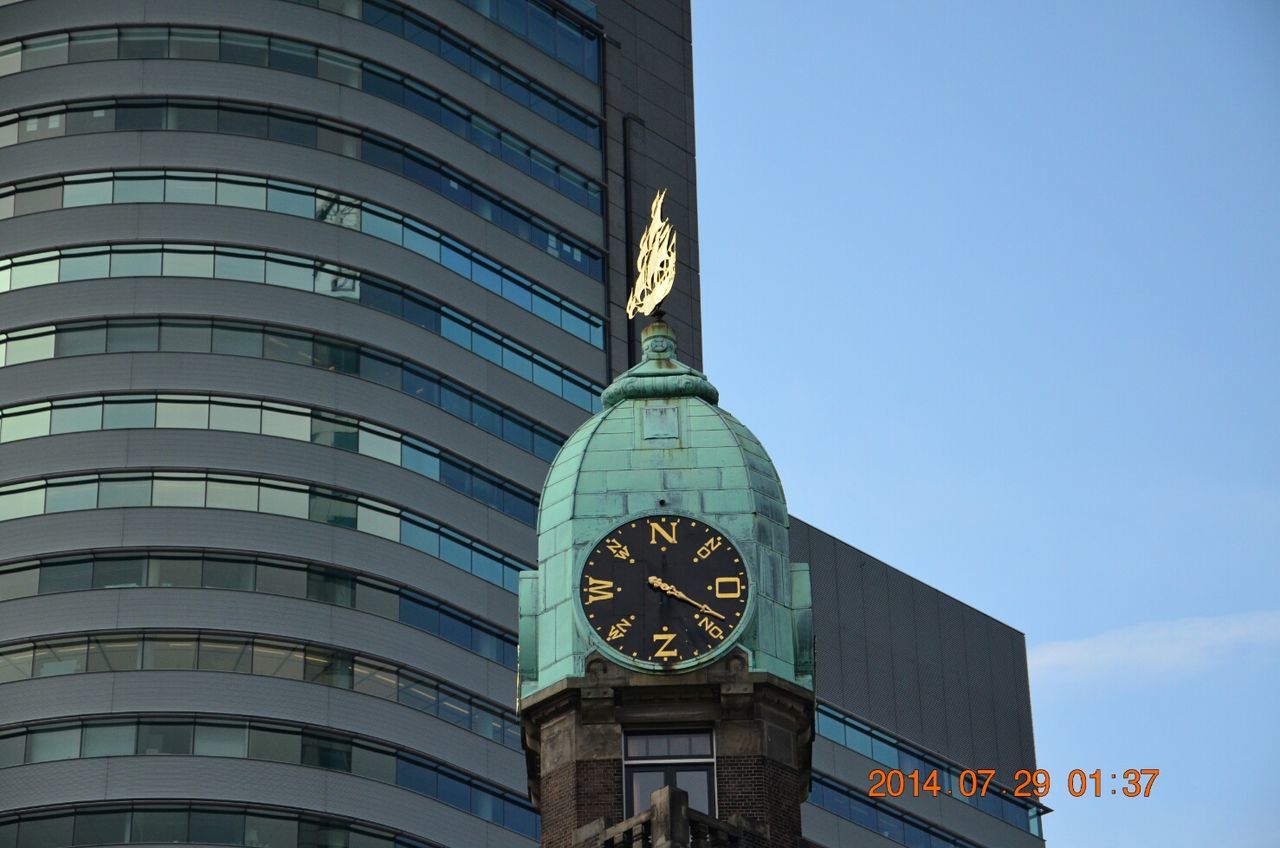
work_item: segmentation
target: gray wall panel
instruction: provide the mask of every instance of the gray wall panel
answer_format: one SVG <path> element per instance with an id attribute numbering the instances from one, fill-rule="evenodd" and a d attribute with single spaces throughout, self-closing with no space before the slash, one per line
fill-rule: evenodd
<path id="1" fill-rule="evenodd" d="M 890 630 L 891 616 L 889 604 L 887 566 L 869 557 L 862 556 L 863 612 L 869 658 L 867 665 L 869 708 L 867 715 L 874 723 L 898 729 L 893 674 L 893 641 Z"/>
<path id="2" fill-rule="evenodd" d="M 1017 768 L 1034 768 L 1024 637 L 1020 633 L 792 516 L 792 560 L 810 562 L 814 593 L 814 623 L 818 650 L 817 691 L 818 698 L 937 754 L 971 768 L 997 768 L 1007 783 Z"/>
<path id="3" fill-rule="evenodd" d="M 43 398 L 127 391 L 182 391 L 231 394 L 313 406 L 345 414 L 364 417 L 453 450 L 492 469 L 501 470 L 517 482 L 538 492 L 547 473 L 547 463 L 435 407 L 370 381 L 311 368 L 233 356 L 172 353 L 124 353 L 99 356 L 58 359 L 0 368 L 0 403 L 18 404 Z"/>
<path id="4" fill-rule="evenodd" d="M 942 751 L 961 763 L 977 767 L 976 758 L 990 752 L 976 750 L 972 729 L 970 695 L 971 679 L 968 672 L 965 647 L 964 607 L 952 598 L 940 595 L 939 599 L 944 669 L 944 690 L 946 699 L 949 746 Z"/>
<path id="5" fill-rule="evenodd" d="M 919 626 L 915 619 L 914 603 L 911 578 L 893 569 L 887 569 L 887 583 L 891 622 L 890 626 L 893 681 L 896 725 L 904 736 L 923 741 L 923 710 L 929 708 L 922 704 L 920 678 L 915 636 Z"/>
<path id="6" fill-rule="evenodd" d="M 514 408 L 560 433 L 571 433 L 587 414 L 570 403 L 441 337 L 399 319 L 358 305 L 299 291 L 253 283 L 215 282 L 170 278 L 115 278 L 44 285 L 5 294 L 4 320 L 0 330 L 102 317 L 151 316 L 207 316 L 249 321 L 267 320 L 284 327 L 309 330 L 356 341 L 365 340 L 390 353 L 420 362 Z M 307 366 L 294 366 L 294 370 L 317 370 Z"/>
<path id="7" fill-rule="evenodd" d="M 522 753 L 485 740 L 461 728 L 411 708 L 363 694 L 294 681 L 218 672 L 137 671 L 63 676 L 6 684 L 5 696 L 0 701 L 0 727 L 31 721 L 94 715 L 144 713 L 191 713 L 259 718 L 330 727 L 426 754 L 522 794 L 526 793 Z"/>
<path id="8" fill-rule="evenodd" d="M 332 564 L 403 583 L 465 609 L 511 631 L 515 630 L 517 608 L 515 595 L 430 556 L 403 545 L 342 528 L 278 516 L 203 509 L 135 508 L 99 510 L 32 517 L 7 521 L 0 539 L 0 562 L 107 547 L 164 547 L 242 551 L 298 557 Z"/>
<path id="9" fill-rule="evenodd" d="M 912 585 L 916 627 L 914 640 L 918 664 L 922 726 L 920 740 L 929 749 L 940 751 L 948 749 L 948 741 L 946 721 L 946 703 L 937 594 L 917 582 Z"/>
<path id="10" fill-rule="evenodd" d="M 353 452 L 277 437 L 217 431 L 162 429 L 158 430 L 115 430 L 57 435 L 0 445 L 0 483 L 63 473 L 144 468 L 212 469 L 310 482 L 352 491 L 427 515 L 453 527 L 464 528 L 493 546 L 532 562 L 537 554 L 531 528 L 422 475 Z"/>
<path id="11" fill-rule="evenodd" d="M 971 728 L 975 749 L 974 768 L 997 768 L 999 764 L 999 749 L 996 736 L 993 699 L 995 695 L 992 677 L 992 643 L 988 636 L 986 619 L 975 611 L 966 609 L 964 619 L 966 662 L 968 674 Z"/>
<path id="12" fill-rule="evenodd" d="M 235 95 L 238 100 L 301 110 L 402 140 L 436 157 L 530 210 L 536 209 L 543 218 L 593 244 L 603 246 L 603 218 L 438 125 L 388 101 L 347 86 L 282 71 L 218 62 L 178 60 L 120 60 L 116 61 L 56 66 L 10 75 L 0 79 L 0 101 L 19 109 L 70 99 L 66 93 L 75 91 L 75 100 L 140 95 L 204 98 Z"/>
<path id="13" fill-rule="evenodd" d="M 318 810 L 420 834 L 446 844 L 494 848 L 526 848 L 534 842 L 427 797 L 369 779 L 307 767 L 257 761 L 211 758 L 166 757 L 162 758 L 106 758 L 88 761 L 68 761 L 21 766 L 0 771 L 0 795 L 11 808 L 120 799 L 207 798 L 235 802 L 272 804 L 302 809 Z"/>

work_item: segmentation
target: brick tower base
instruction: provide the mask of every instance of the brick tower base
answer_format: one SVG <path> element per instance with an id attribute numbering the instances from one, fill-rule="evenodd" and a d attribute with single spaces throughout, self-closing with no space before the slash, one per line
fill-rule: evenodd
<path id="1" fill-rule="evenodd" d="M 522 703 L 521 711 L 531 799 L 541 812 L 543 848 L 579 848 L 583 837 L 610 829 L 623 821 L 623 731 L 706 728 L 713 732 L 715 748 L 716 808 L 714 817 L 733 829 L 742 848 L 801 848 L 800 806 L 808 795 L 815 701 L 812 692 L 769 674 L 747 671 L 746 656 L 736 650 L 707 668 L 676 675 L 655 675 L 627 670 L 594 653 L 587 658 L 587 676 L 565 679 Z"/>

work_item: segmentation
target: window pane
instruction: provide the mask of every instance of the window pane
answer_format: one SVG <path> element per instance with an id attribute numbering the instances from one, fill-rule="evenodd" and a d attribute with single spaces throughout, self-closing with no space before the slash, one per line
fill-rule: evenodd
<path id="1" fill-rule="evenodd" d="M 28 732 L 27 762 L 34 763 L 76 758 L 80 755 L 81 727 L 77 726 L 34 730 Z"/>
<path id="2" fill-rule="evenodd" d="M 29 679 L 32 675 L 33 653 L 33 648 L 28 646 L 0 650 L 0 683 Z"/>
<path id="3" fill-rule="evenodd" d="M 394 701 L 397 697 L 397 681 L 395 669 L 364 661 L 358 660 L 354 663 L 353 674 L 353 689 L 358 692 Z"/>
<path id="4" fill-rule="evenodd" d="M 156 426 L 163 428 L 176 428 L 207 429 L 209 417 L 209 402 L 196 398 L 189 399 L 162 399 L 157 403 L 156 418 Z"/>
<path id="5" fill-rule="evenodd" d="M 141 171 L 133 173 L 123 174 L 116 177 L 114 185 L 114 203 L 124 203 L 162 202 L 164 198 L 164 183 L 161 172 L 155 171 Z"/>
<path id="6" fill-rule="evenodd" d="M 292 407 L 272 404 L 267 406 L 262 410 L 261 427 L 262 434 L 302 441 L 311 441 L 312 423 L 310 410 L 304 407 Z"/>
<path id="7" fill-rule="evenodd" d="M 21 822 L 18 843 L 18 848 L 49 848 L 49 846 L 64 846 L 70 843 L 73 833 L 74 817 L 70 814 L 52 817 L 26 819 Z"/>
<path id="8" fill-rule="evenodd" d="M 249 730 L 248 754 L 250 758 L 297 764 L 301 762 L 301 735 L 296 732 L 283 731 L 252 725 Z"/>
<path id="9" fill-rule="evenodd" d="M 127 809 L 116 811 L 97 811 L 76 813 L 75 824 L 74 845 L 89 845 L 119 843 L 127 843 L 129 838 L 131 814 Z"/>
<path id="10" fill-rule="evenodd" d="M 0 601 L 32 596 L 38 593 L 38 586 L 40 569 L 32 567 L 15 570 L 0 572 Z"/>
<path id="11" fill-rule="evenodd" d="M 214 276 L 214 256 L 211 250 L 200 250 L 196 249 L 178 250 L 171 246 L 163 252 L 162 266 L 164 275 L 169 276 L 207 278 Z"/>
<path id="12" fill-rule="evenodd" d="M 101 401 L 96 399 L 87 402 L 69 403 L 62 405 L 55 403 L 52 413 L 50 432 L 54 434 L 63 433 L 88 431 L 100 429 L 102 425 L 102 408 Z"/>
<path id="13" fill-rule="evenodd" d="M 171 32 L 170 44 L 171 58 L 178 58 L 202 60 L 217 60 L 219 56 L 219 34 L 217 30 L 173 28 Z"/>
<path id="14" fill-rule="evenodd" d="M 306 572 L 306 597 L 317 601 L 349 607 L 354 606 L 355 580 L 351 575 L 326 569 L 312 569 Z"/>
<path id="15" fill-rule="evenodd" d="M 215 400 L 211 407 L 210 414 L 210 429 L 254 433 L 258 433 L 261 429 L 261 409 L 257 404 L 249 405 L 234 404 L 226 400 Z"/>
<path id="16" fill-rule="evenodd" d="M 134 428 L 152 428 L 155 424 L 155 400 L 149 396 L 126 396 L 122 395 L 109 398 L 103 409 L 103 429 Z"/>
<path id="17" fill-rule="evenodd" d="M 99 484 L 99 493 L 98 508 L 150 506 L 151 479 L 116 478 L 103 476 Z"/>
<path id="18" fill-rule="evenodd" d="M 212 337 L 212 325 L 208 322 L 190 322 L 165 320 L 161 323 L 160 340 L 160 347 L 162 351 L 207 353 L 211 351 Z"/>
<path id="19" fill-rule="evenodd" d="M 308 594 L 308 579 L 306 569 L 276 566 L 262 563 L 257 566 L 257 580 L 256 591 L 260 592 L 283 595 L 299 598 L 305 598 Z"/>
<path id="20" fill-rule="evenodd" d="M 238 813 L 222 811 L 193 809 L 191 813 L 189 841 L 197 843 L 211 843 L 229 845 L 243 845 L 245 825 L 245 817 L 243 813 Z"/>
<path id="21" fill-rule="evenodd" d="M 217 182 L 217 204 L 256 209 L 266 209 L 266 190 L 265 181 L 259 182 L 251 182 L 249 178 L 237 178 L 234 182 L 230 178 L 224 177 Z M 266 135 L 265 126 L 261 135 Z"/>
<path id="22" fill-rule="evenodd" d="M 167 54 L 168 40 L 168 32 L 166 28 L 153 28 L 129 27 L 121 31 L 119 41 L 119 58 L 128 59 L 166 58 Z"/>
<path id="23" fill-rule="evenodd" d="M 352 747 L 352 755 L 351 770 L 354 774 L 389 783 L 395 783 L 396 777 L 396 757 L 392 752 L 376 750 L 357 745 Z"/>
<path id="24" fill-rule="evenodd" d="M 146 559 L 140 558 L 98 560 L 94 566 L 94 575 L 93 582 L 94 588 L 112 588 L 144 586 L 146 563 Z"/>
<path id="25" fill-rule="evenodd" d="M 113 29 L 105 29 L 75 32 L 70 34 L 69 61 L 73 63 L 88 61 L 117 59 L 117 31 Z"/>
<path id="26" fill-rule="evenodd" d="M 304 668 L 304 649 L 302 645 L 272 642 L 267 640 L 255 640 L 253 655 L 253 673 L 302 681 Z"/>
<path id="27" fill-rule="evenodd" d="M 8 442 L 48 435 L 50 426 L 50 410 L 46 408 L 24 412 L 19 414 L 10 413 L 0 423 L 0 442 Z"/>
<path id="28" fill-rule="evenodd" d="M 221 324 L 213 325 L 213 352 L 241 356 L 262 357 L 262 329 L 251 325 Z"/>
<path id="29" fill-rule="evenodd" d="M 32 676 L 36 678 L 84 672 L 86 659 L 87 643 L 83 638 L 71 642 L 51 643 L 36 643 L 32 663 Z"/>
<path id="30" fill-rule="evenodd" d="M 157 843 L 172 842 L 182 842 L 187 840 L 187 812 L 183 810 L 157 810 L 140 809 L 133 812 L 132 842 L 153 842 Z"/>
<path id="31" fill-rule="evenodd" d="M 198 723 L 195 728 L 194 745 L 194 752 L 196 756 L 247 757 L 248 735 L 248 728 L 246 724 L 208 724 Z"/>
<path id="32" fill-rule="evenodd" d="M 127 723 L 91 724 L 85 727 L 83 733 L 83 757 L 109 756 L 133 756 L 136 749 L 136 722 Z"/>
<path id="33" fill-rule="evenodd" d="M 157 351 L 159 347 L 159 324 L 154 321 L 115 320 L 108 323 L 107 332 L 107 352 L 119 352 Z M 155 269 L 154 273 L 158 274 L 160 269 L 160 253 L 153 254 L 113 254 L 113 276 L 121 276 L 115 273 L 118 262 L 123 256 L 132 259 L 140 257 L 149 257 L 155 259 Z"/>
<path id="34" fill-rule="evenodd" d="M 190 755 L 192 751 L 192 743 L 193 727 L 191 722 L 154 722 L 142 721 L 138 727 L 138 753 L 144 755 Z"/>
<path id="35" fill-rule="evenodd" d="M 199 646 L 199 668 L 203 671 L 221 671 L 241 673 L 249 673 L 251 669 L 251 648 L 248 640 L 238 640 L 230 638 L 202 637 Z"/>
<path id="36" fill-rule="evenodd" d="M 152 557 L 149 564 L 147 585 L 154 587 L 197 587 L 201 585 L 202 560 L 198 559 L 185 559 L 162 557 Z"/>
<path id="37" fill-rule="evenodd" d="M 303 734 L 302 739 L 301 763 L 305 765 L 347 772 L 351 772 L 351 742 L 333 738 L 315 736 L 310 734 Z"/>
<path id="38" fill-rule="evenodd" d="M 257 511 L 259 506 L 259 488 L 255 482 L 250 480 L 242 481 L 215 478 L 208 481 L 206 485 L 206 504 L 208 508 L 219 509 L 229 509 L 247 511 Z"/>
<path id="39" fill-rule="evenodd" d="M 249 561 L 214 559 L 210 558 L 205 561 L 203 572 L 203 585 L 208 588 L 218 588 L 253 591 L 255 583 L 255 567 L 253 562 Z"/>
<path id="40" fill-rule="evenodd" d="M 216 197 L 216 184 L 210 175 L 190 174 L 183 172 L 170 172 L 166 175 L 165 186 L 165 201 L 171 203 L 214 204 Z M 202 116 L 210 113 L 206 110 L 199 110 Z"/>
<path id="41" fill-rule="evenodd" d="M 268 846 L 270 848 L 297 848 L 297 835 L 298 825 L 297 820 L 254 815 L 245 815 L 245 845 Z"/>
<path id="42" fill-rule="evenodd" d="M 196 668 L 197 643 L 195 637 L 177 636 L 150 635 L 146 637 L 144 652 L 144 668 L 153 669 L 188 670 Z"/>
<path id="43" fill-rule="evenodd" d="M 154 481 L 152 506 L 183 507 L 203 507 L 205 503 L 205 482 L 203 478 L 189 479 L 175 479 L 159 478 Z"/>
<path id="44" fill-rule="evenodd" d="M 91 637 L 87 661 L 88 672 L 129 671 L 141 669 L 141 641 L 138 637 L 118 636 L 109 637 Z"/>
<path id="45" fill-rule="evenodd" d="M 262 66 L 267 66 L 267 37 L 246 33 L 222 32 L 220 42 L 220 60 L 224 62 L 231 62 Z"/>
<path id="46" fill-rule="evenodd" d="M 311 647 L 306 650 L 304 678 L 306 681 L 340 688 L 348 689 L 352 687 L 352 655 Z"/>

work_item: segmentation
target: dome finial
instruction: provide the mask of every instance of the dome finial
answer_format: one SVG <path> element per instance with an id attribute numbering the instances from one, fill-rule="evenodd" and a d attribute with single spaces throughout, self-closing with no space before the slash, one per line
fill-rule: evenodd
<path id="1" fill-rule="evenodd" d="M 680 362 L 677 358 L 676 336 L 671 327 L 660 319 L 646 326 L 641 333 L 643 354 L 639 363 L 618 377 L 602 394 L 604 407 L 610 407 L 627 398 L 699 397 L 713 404 L 718 403 L 719 393 L 703 373 Z"/>

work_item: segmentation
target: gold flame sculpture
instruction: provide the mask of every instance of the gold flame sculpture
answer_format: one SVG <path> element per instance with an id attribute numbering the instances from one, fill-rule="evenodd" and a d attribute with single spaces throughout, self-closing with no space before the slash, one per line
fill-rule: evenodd
<path id="1" fill-rule="evenodd" d="M 669 219 L 663 219 L 661 209 L 666 193 L 665 188 L 656 194 L 651 206 L 651 219 L 640 240 L 636 266 L 638 274 L 635 285 L 630 294 L 626 308 L 628 318 L 634 318 L 638 312 L 650 316 L 673 289 L 676 270 L 676 234 Z"/>

